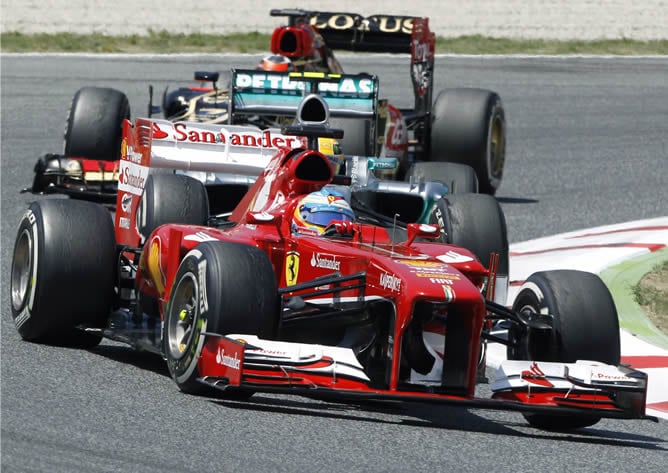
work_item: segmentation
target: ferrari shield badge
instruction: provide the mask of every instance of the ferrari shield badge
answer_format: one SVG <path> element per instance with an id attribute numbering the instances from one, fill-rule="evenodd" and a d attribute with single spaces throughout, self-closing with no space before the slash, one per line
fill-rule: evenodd
<path id="1" fill-rule="evenodd" d="M 287 253 L 285 264 L 285 277 L 287 286 L 291 286 L 296 284 L 298 278 L 299 268 L 299 253 L 292 251 Z"/>

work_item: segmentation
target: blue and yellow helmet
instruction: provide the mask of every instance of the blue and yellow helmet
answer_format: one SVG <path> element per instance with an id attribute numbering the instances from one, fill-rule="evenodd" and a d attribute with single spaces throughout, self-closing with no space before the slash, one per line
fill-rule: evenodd
<path id="1" fill-rule="evenodd" d="M 354 213 L 349 204 L 341 193 L 334 189 L 324 189 L 311 193 L 301 199 L 298 204 L 293 215 L 292 228 L 292 232 L 316 235 L 321 235 L 332 221 L 354 221 L 355 217 Z"/>

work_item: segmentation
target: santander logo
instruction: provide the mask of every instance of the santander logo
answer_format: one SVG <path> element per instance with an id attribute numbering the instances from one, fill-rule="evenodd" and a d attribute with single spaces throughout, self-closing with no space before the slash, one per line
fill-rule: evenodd
<path id="1" fill-rule="evenodd" d="M 216 355 L 216 362 L 221 365 L 226 366 L 233 369 L 238 370 L 240 369 L 240 360 L 235 352 L 233 357 L 225 354 L 225 350 L 223 348 L 219 348 Z"/>
<path id="2" fill-rule="evenodd" d="M 227 128 L 223 126 L 217 129 L 212 127 L 200 126 L 185 122 L 178 122 L 171 124 L 152 122 L 153 139 L 160 140 L 173 140 L 179 142 L 219 145 L 227 145 L 235 147 L 276 149 L 285 147 L 292 148 L 297 148 L 307 145 L 304 137 L 289 136 L 267 130 L 257 130 L 247 129 L 243 130 L 239 127 L 233 127 Z M 161 125 L 168 130 L 163 129 Z"/>
<path id="3" fill-rule="evenodd" d="M 546 387 L 553 387 L 554 385 L 549 381 L 544 373 L 538 366 L 536 362 L 531 365 L 529 370 L 523 370 L 521 373 L 521 379 L 533 384 Z"/>
<path id="4" fill-rule="evenodd" d="M 341 262 L 337 260 L 335 255 L 329 255 L 316 253 L 312 255 L 311 262 L 311 266 L 317 268 L 339 271 Z"/>
<path id="5" fill-rule="evenodd" d="M 118 190 L 135 195 L 141 195 L 147 178 L 148 178 L 149 168 L 145 166 L 141 166 L 128 161 L 123 160 L 120 162 Z"/>
<path id="6" fill-rule="evenodd" d="M 153 138 L 156 139 L 163 139 L 167 137 L 168 137 L 168 133 L 164 131 L 159 127 L 157 123 L 153 122 Z"/>

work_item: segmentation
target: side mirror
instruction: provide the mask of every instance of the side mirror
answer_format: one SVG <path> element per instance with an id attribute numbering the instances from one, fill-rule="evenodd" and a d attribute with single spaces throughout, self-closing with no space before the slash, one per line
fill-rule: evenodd
<path id="1" fill-rule="evenodd" d="M 212 82 L 215 86 L 215 84 L 219 79 L 219 72 L 197 71 L 194 74 L 194 78 L 196 81 L 207 82 Z"/>
<path id="2" fill-rule="evenodd" d="M 407 239 L 405 243 L 406 246 L 410 246 L 417 237 L 433 240 L 439 237 L 440 233 L 440 229 L 438 225 L 425 224 L 417 223 L 411 223 L 407 225 Z"/>

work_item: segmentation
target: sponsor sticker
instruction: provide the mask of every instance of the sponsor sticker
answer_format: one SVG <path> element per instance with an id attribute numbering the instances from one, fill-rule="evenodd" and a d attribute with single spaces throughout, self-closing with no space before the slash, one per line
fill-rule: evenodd
<path id="1" fill-rule="evenodd" d="M 231 339 L 215 337 L 207 337 L 205 346 L 197 363 L 201 373 L 210 376 L 218 377 L 227 379 L 230 386 L 240 386 L 242 378 L 242 372 L 244 361 L 244 344 Z"/>
<path id="2" fill-rule="evenodd" d="M 453 285 L 453 281 L 449 279 L 441 278 L 435 277 L 437 278 L 431 277 L 433 278 L 429 278 L 430 282 L 434 284 L 445 285 Z"/>
<path id="3" fill-rule="evenodd" d="M 373 15 L 366 18 L 356 14 L 340 13 L 317 13 L 310 17 L 309 22 L 313 25 L 320 29 L 331 29 L 338 30 L 355 29 L 361 31 L 378 31 L 386 33 L 396 33 L 411 34 L 413 27 L 413 17 L 389 15 Z"/>
<path id="4" fill-rule="evenodd" d="M 26 218 L 31 226 L 35 226 L 34 225 L 36 221 L 36 218 L 34 214 L 31 209 L 28 209 L 23 217 Z"/>
<path id="5" fill-rule="evenodd" d="M 129 230 L 130 228 L 130 219 L 126 217 L 120 217 L 119 220 L 119 226 L 121 229 L 125 229 Z"/>
<path id="6" fill-rule="evenodd" d="M 208 241 L 217 241 L 219 240 L 211 236 L 204 232 L 195 232 L 197 233 L 187 235 L 182 239 L 186 240 L 200 242 L 200 243 Z"/>
<path id="7" fill-rule="evenodd" d="M 457 275 L 451 274 L 444 272 L 436 271 L 431 272 L 415 272 L 416 277 L 423 278 L 435 278 L 452 281 L 454 280 L 458 280 L 461 278 Z"/>
<path id="8" fill-rule="evenodd" d="M 454 264 L 468 262 L 475 260 L 472 257 L 459 253 L 453 250 L 451 250 L 444 254 L 436 257 L 439 260 L 449 264 Z"/>
<path id="9" fill-rule="evenodd" d="M 159 238 L 155 238 L 151 244 L 147 260 L 147 269 L 151 279 L 159 293 L 163 294 L 165 289 L 164 276 L 162 271 L 161 256 L 161 243 Z"/>
<path id="10" fill-rule="evenodd" d="M 445 266 L 441 263 L 433 261 L 418 260 L 410 259 L 400 259 L 396 261 L 409 266 L 421 268 L 441 268 Z"/>
<path id="11" fill-rule="evenodd" d="M 232 356 L 225 353 L 225 349 L 219 346 L 216 357 L 216 362 L 222 366 L 226 366 L 235 370 L 240 370 L 241 361 L 238 357 L 236 351 Z"/>
<path id="12" fill-rule="evenodd" d="M 198 263 L 198 275 L 199 297 L 199 310 L 200 314 L 208 312 L 208 302 L 206 288 L 206 279 L 207 261 L 203 260 Z"/>
<path id="13" fill-rule="evenodd" d="M 290 95 L 301 93 L 305 86 L 303 81 L 293 79 L 283 74 L 276 74 L 261 72 L 251 74 L 238 72 L 235 76 L 235 88 L 242 90 L 251 90 L 263 92 L 269 90 L 280 91 L 284 93 L 291 92 Z M 346 96 L 363 98 L 372 96 L 374 91 L 374 80 L 371 78 L 349 77 L 344 77 L 338 82 L 323 82 L 318 84 L 318 92 L 326 96 L 331 97 Z"/>
<path id="14" fill-rule="evenodd" d="M 125 137 L 121 144 L 121 156 L 127 160 L 136 164 L 140 164 L 142 159 L 142 154 L 134 150 L 133 146 L 128 146 Z"/>
<path id="15" fill-rule="evenodd" d="M 163 139 L 169 137 L 168 133 L 161 129 L 157 123 L 153 121 L 153 133 L 152 135 L 153 139 Z"/>
<path id="16" fill-rule="evenodd" d="M 120 165 L 118 190 L 135 195 L 141 195 L 143 191 L 149 172 L 149 168 L 146 166 L 142 166 L 126 160 L 121 160 Z"/>
<path id="17" fill-rule="evenodd" d="M 28 321 L 28 320 L 31 316 L 30 310 L 29 309 L 27 305 L 26 305 L 20 313 L 14 320 L 16 328 L 20 329 L 23 324 Z"/>
<path id="18" fill-rule="evenodd" d="M 442 288 L 444 292 L 445 302 L 450 302 L 455 299 L 455 292 L 453 288 L 451 286 L 447 285 L 442 285 Z"/>
<path id="19" fill-rule="evenodd" d="M 311 260 L 311 266 L 315 268 L 327 269 L 335 271 L 339 271 L 341 262 L 337 260 L 335 255 L 317 253 L 313 253 Z"/>
<path id="20" fill-rule="evenodd" d="M 529 383 L 534 384 L 545 387 L 553 387 L 553 385 L 547 378 L 545 374 L 537 364 L 535 361 L 530 367 L 529 370 L 523 370 L 521 373 L 521 379 Z"/>
<path id="21" fill-rule="evenodd" d="M 387 290 L 394 292 L 400 293 L 401 289 L 401 279 L 393 274 L 385 273 L 381 273 L 380 278 L 380 286 Z"/>
<path id="22" fill-rule="evenodd" d="M 300 257 L 299 253 L 294 251 L 287 252 L 285 263 L 285 272 L 286 282 L 287 286 L 291 286 L 296 284 L 298 279 L 300 261 Z"/>
<path id="23" fill-rule="evenodd" d="M 131 209 L 132 199 L 133 199 L 132 194 L 124 193 L 121 198 L 121 208 L 124 213 L 129 213 Z"/>

